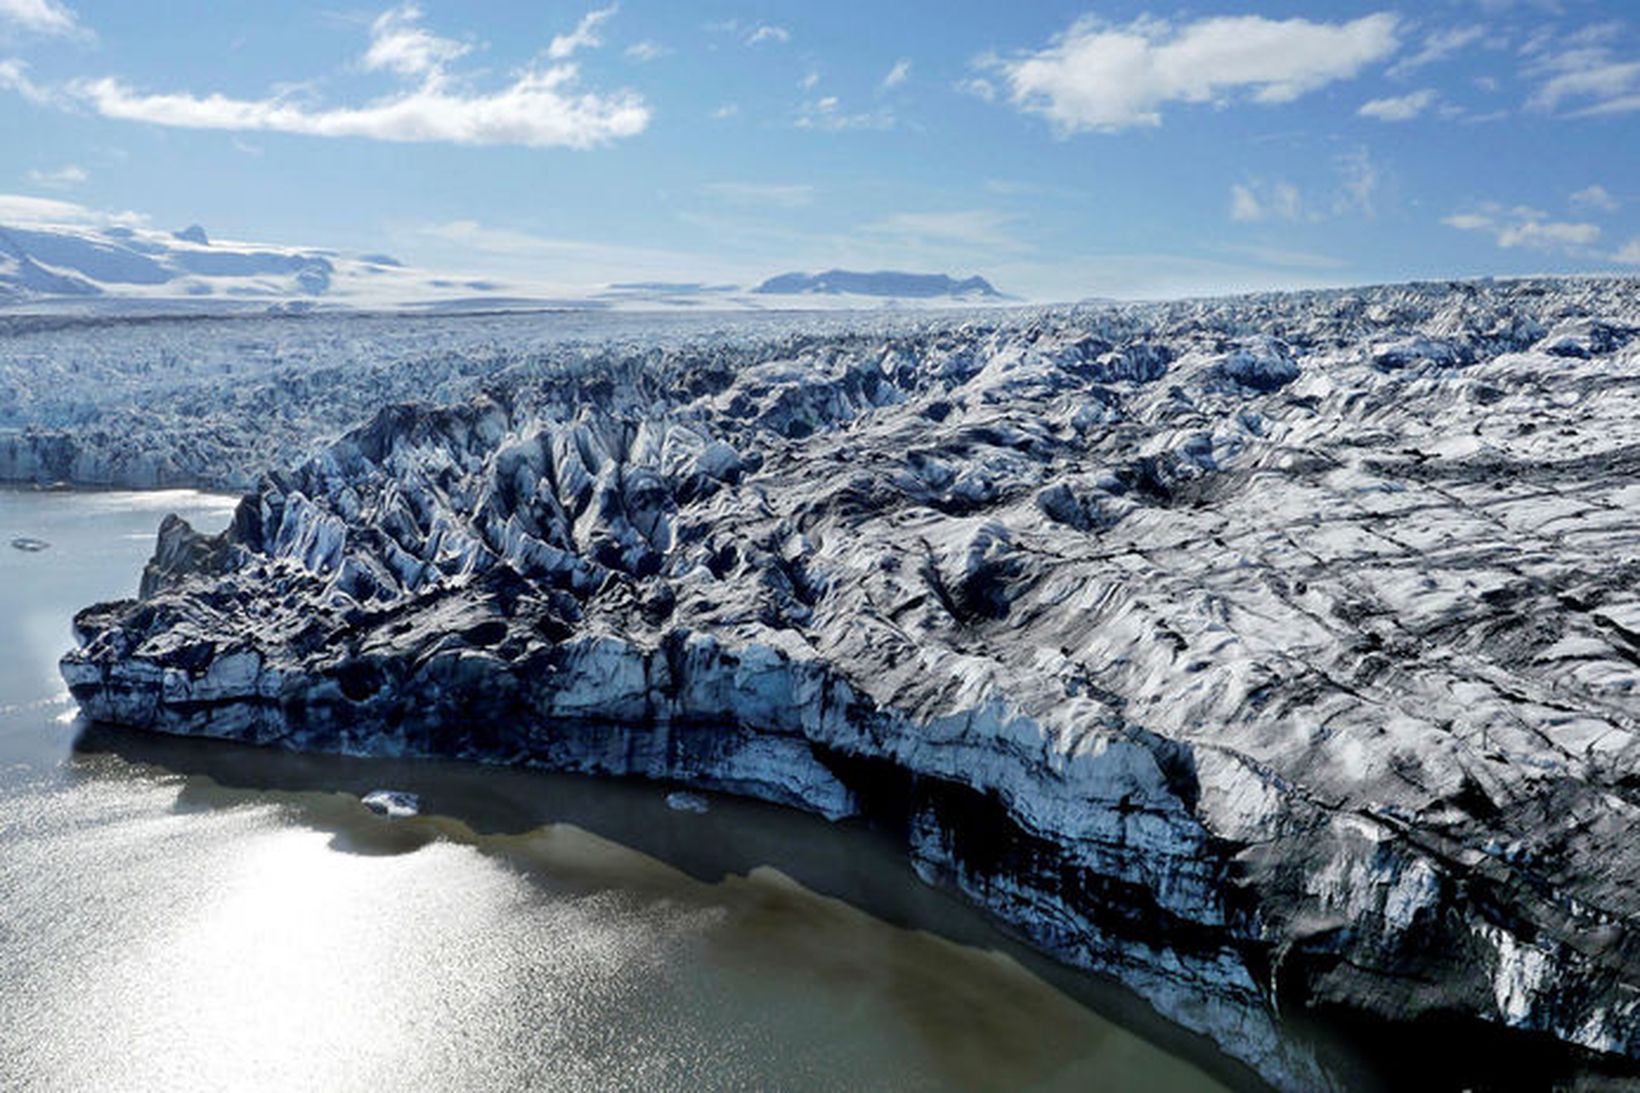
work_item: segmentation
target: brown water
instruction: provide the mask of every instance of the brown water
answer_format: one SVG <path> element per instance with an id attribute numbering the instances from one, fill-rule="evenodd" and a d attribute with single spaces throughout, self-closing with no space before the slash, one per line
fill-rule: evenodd
<path id="1" fill-rule="evenodd" d="M 0 493 L 0 1089 L 115 1090 L 862 1089 L 1218 1089 L 1202 1070 L 1151 1041 L 1194 1051 L 1188 1039 L 1146 1020 L 1142 1005 L 1029 956 L 956 901 L 917 882 L 896 850 L 868 832 L 775 808 L 717 798 L 705 816 L 668 810 L 663 788 L 458 765 L 300 756 L 77 727 L 54 668 L 75 606 L 131 592 L 160 516 L 174 508 L 204 527 L 225 522 L 230 502 L 200 495 Z M 366 811 L 357 796 L 381 785 L 422 793 L 423 816 L 393 821 Z M 9 547 L 22 534 L 53 543 L 34 555 Z M 1149 1041 L 1095 1011 L 1145 1027 Z"/>

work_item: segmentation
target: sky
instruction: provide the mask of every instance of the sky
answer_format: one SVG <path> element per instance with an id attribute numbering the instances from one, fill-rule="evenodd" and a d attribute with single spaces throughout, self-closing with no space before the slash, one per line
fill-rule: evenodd
<path id="1" fill-rule="evenodd" d="M 1412 6 L 1320 0 L 1252 0 L 1184 6 L 1121 2 L 626 0 L 602 3 L 425 0 L 404 4 L 0 0 L 0 222 L 50 220 L 176 228 L 199 222 L 215 237 L 391 254 L 419 267 L 580 287 L 633 280 L 750 284 L 785 270 L 894 269 L 986 276 L 1005 292 L 1031 299 L 1130 298 L 1447 277 L 1640 270 L 1640 7 L 1631 0 L 1425 0 Z"/>

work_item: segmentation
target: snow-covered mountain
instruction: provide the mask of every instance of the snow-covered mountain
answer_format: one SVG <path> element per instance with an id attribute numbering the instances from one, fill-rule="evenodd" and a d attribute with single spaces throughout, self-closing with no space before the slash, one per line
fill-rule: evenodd
<path id="1" fill-rule="evenodd" d="M 861 272 L 834 269 L 816 274 L 795 272 L 782 274 L 764 281 L 753 291 L 763 295 L 846 295 L 908 299 L 954 298 L 974 301 L 1004 299 L 1003 295 L 981 276 L 974 276 L 959 280 L 944 274 L 923 274 L 894 271 Z"/>
<path id="2" fill-rule="evenodd" d="M 16 303 L 53 297 L 161 299 L 168 298 L 217 298 L 252 302 L 362 295 L 358 290 L 385 275 L 403 277 L 399 268 L 363 259 L 349 259 L 328 251 L 254 244 L 213 242 L 198 225 L 170 234 L 131 227 L 0 226 L 0 302 Z"/>
<path id="3" fill-rule="evenodd" d="M 413 267 L 382 253 L 345 254 L 329 249 L 216 240 L 197 224 L 173 233 L 123 226 L 0 225 L 0 304 L 60 307 L 65 300 L 96 311 L 308 309 L 312 307 L 490 309 L 541 307 L 594 309 L 827 309 L 894 306 L 934 306 L 1003 299 L 982 277 L 957 281 L 943 275 L 833 271 L 817 275 L 786 274 L 750 290 L 730 283 L 629 281 L 566 291 L 553 269 L 543 267 L 538 277 L 517 279 L 439 273 Z"/>

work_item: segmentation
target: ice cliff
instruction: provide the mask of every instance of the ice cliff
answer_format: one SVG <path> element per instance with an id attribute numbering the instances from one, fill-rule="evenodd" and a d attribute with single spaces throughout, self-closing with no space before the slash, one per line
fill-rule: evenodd
<path id="1" fill-rule="evenodd" d="M 1339 1082 L 1323 1050 L 1283 1033 L 1284 1018 L 1315 1014 L 1365 1035 L 1418 1022 L 1479 1068 L 1560 1054 L 1621 1072 L 1640 1060 L 1640 854 L 1631 853 L 1640 783 L 1640 283 L 1609 280 L 1419 286 L 1050 313 L 903 328 L 769 336 L 718 351 L 649 345 L 514 370 L 450 406 L 395 404 L 296 467 L 265 475 L 220 537 L 167 521 L 138 599 L 87 609 L 61 670 L 88 717 L 119 725 L 314 750 L 461 756 L 731 790 L 839 817 L 863 815 L 902 834 L 922 874 L 963 891 L 1052 953 L 1128 982 L 1171 1019 L 1210 1036 L 1282 1088 Z"/>

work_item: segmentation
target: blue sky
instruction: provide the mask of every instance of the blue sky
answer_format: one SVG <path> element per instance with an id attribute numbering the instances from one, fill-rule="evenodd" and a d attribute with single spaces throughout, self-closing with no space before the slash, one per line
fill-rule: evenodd
<path id="1" fill-rule="evenodd" d="M 1175 7 L 1143 2 L 707 2 L 346 4 L 0 0 L 0 219 L 138 220 L 165 229 L 198 221 L 219 237 L 389 252 L 421 266 L 582 286 L 620 280 L 753 281 L 785 269 L 890 268 L 984 274 L 1005 290 L 1036 299 L 1158 295 L 1433 277 L 1640 268 L 1640 9 L 1618 0 L 1429 0 L 1412 7 L 1316 0 Z"/>

